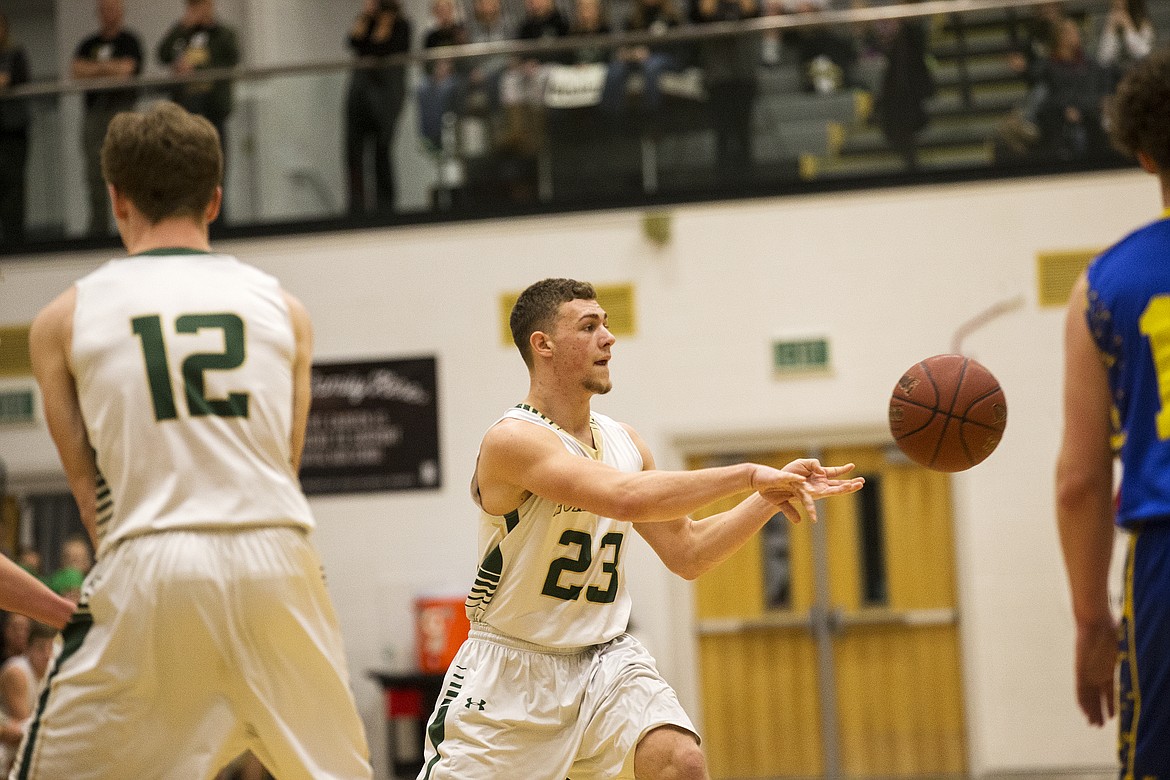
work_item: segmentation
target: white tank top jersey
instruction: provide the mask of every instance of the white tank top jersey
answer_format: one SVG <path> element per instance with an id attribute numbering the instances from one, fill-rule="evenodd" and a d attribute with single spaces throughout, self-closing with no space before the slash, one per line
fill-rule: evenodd
<path id="1" fill-rule="evenodd" d="M 571 507 L 531 494 L 519 508 L 502 517 L 480 511 L 480 568 L 466 603 L 469 619 L 508 636 L 545 647 L 560 648 L 582 647 L 606 642 L 626 632 L 631 606 L 622 567 L 623 546 L 632 524 Z M 515 419 L 547 427 L 559 436 L 567 450 L 578 456 L 597 460 L 627 473 L 643 470 L 642 456 L 623 425 L 597 412 L 590 416 L 596 450 L 590 448 L 531 407 L 519 405 L 499 419 Z"/>
<path id="2" fill-rule="evenodd" d="M 71 358 L 83 415 L 98 468 L 98 556 L 126 537 L 166 530 L 278 525 L 312 528 L 313 519 L 290 462 L 295 336 L 278 280 L 229 256 L 186 250 L 160 250 L 110 262 L 77 282 Z"/>

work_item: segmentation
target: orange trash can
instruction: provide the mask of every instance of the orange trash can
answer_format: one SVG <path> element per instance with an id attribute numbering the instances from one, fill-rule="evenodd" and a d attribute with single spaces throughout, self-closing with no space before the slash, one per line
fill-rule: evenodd
<path id="1" fill-rule="evenodd" d="M 465 594 L 448 592 L 440 594 L 419 594 L 415 600 L 415 634 L 419 671 L 429 674 L 445 674 L 459 648 L 468 635 L 470 624 L 465 612 Z"/>

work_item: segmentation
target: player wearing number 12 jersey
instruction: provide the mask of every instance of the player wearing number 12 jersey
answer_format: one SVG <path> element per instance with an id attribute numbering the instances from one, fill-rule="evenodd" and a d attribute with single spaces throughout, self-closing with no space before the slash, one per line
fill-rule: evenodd
<path id="1" fill-rule="evenodd" d="M 487 777 L 532 780 L 612 780 L 616 778 L 703 780 L 708 774 L 695 729 L 643 644 L 626 633 L 630 610 L 623 569 L 629 533 L 636 530 L 671 570 L 693 578 L 728 557 L 778 511 L 799 520 L 798 506 L 815 516 L 814 499 L 853 492 L 862 486 L 862 479 L 838 479 L 853 466 L 824 467 L 813 459 L 798 459 L 781 470 L 748 463 L 688 472 L 655 471 L 651 453 L 633 429 L 591 410 L 591 397 L 610 391 L 609 364 L 614 340 L 592 285 L 567 279 L 545 279 L 522 292 L 510 316 L 513 338 L 530 371 L 528 397 L 489 428 L 482 441 L 472 485 L 472 497 L 481 510 L 479 571 L 467 602 L 472 631 L 453 661 L 428 729 L 420 780 L 482 780 Z M 729 511 L 695 522 L 686 515 L 719 498 L 752 490 L 751 495 Z"/>
<path id="2" fill-rule="evenodd" d="M 117 225 L 130 256 L 112 261 L 80 280 L 36 316 L 30 336 L 34 371 L 43 391 L 46 419 L 99 559 L 82 588 L 82 598 L 12 771 L 12 778 L 93 780 L 210 778 L 244 750 L 250 750 L 281 780 L 370 779 L 367 745 L 349 685 L 338 625 L 308 533 L 315 524 L 296 478 L 308 412 L 311 330 L 306 310 L 275 279 L 228 256 L 211 253 L 207 227 L 219 211 L 222 155 L 212 124 L 168 102 L 140 114 L 120 113 L 111 122 L 102 153 Z"/>
<path id="3" fill-rule="evenodd" d="M 1092 263 L 1073 290 L 1065 325 L 1064 437 L 1057 467 L 1057 516 L 1076 624 L 1076 691 L 1079 705 L 1092 725 L 1100 725 L 1119 708 L 1121 777 L 1127 780 L 1170 779 L 1170 110 L 1170 51 L 1163 51 L 1135 65 L 1122 80 L 1112 103 L 1110 129 L 1117 147 L 1137 157 L 1143 168 L 1158 177 L 1164 209 L 1162 218 L 1126 237 Z M 1109 600 L 1107 582 L 1114 537 L 1114 523 L 1128 533 L 1121 625 L 1116 624 Z M 1120 489 L 1114 494 L 1113 463 L 1116 454 L 1123 465 Z M 1120 659 L 1120 695 L 1115 699 L 1115 670 Z"/>

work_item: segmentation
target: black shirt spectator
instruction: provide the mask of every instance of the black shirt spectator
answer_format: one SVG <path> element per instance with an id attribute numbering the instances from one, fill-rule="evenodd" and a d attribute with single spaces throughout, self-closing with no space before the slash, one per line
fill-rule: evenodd
<path id="1" fill-rule="evenodd" d="M 11 244 L 20 243 L 24 241 L 25 198 L 25 185 L 28 144 L 29 110 L 27 101 L 23 99 L 0 100 L 0 242 Z M 24 49 L 10 42 L 8 18 L 0 13 L 0 93 L 29 81 L 29 65 Z"/>
<path id="2" fill-rule="evenodd" d="M 124 28 L 123 0 L 98 0 L 97 7 L 100 30 L 80 43 L 75 52 L 71 68 L 74 79 L 132 79 L 142 72 L 143 54 L 139 37 Z M 110 206 L 100 163 L 100 151 L 109 122 L 117 112 L 134 109 L 138 90 L 130 87 L 122 89 L 105 89 L 85 92 L 86 111 L 83 130 L 82 143 L 85 158 L 90 210 L 89 235 L 105 235 L 111 232 Z"/>

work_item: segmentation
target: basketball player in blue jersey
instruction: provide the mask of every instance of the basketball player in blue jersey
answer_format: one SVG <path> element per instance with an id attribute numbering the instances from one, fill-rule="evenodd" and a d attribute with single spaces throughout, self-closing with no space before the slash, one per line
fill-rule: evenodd
<path id="1" fill-rule="evenodd" d="M 1057 520 L 1071 593 L 1076 632 L 1076 697 L 1089 722 L 1099 726 L 1119 708 L 1121 778 L 1128 780 L 1170 779 L 1170 51 L 1162 51 L 1139 63 L 1125 76 L 1113 100 L 1110 131 L 1116 145 L 1158 178 L 1164 210 L 1161 218 L 1126 237 L 1092 262 L 1072 292 L 1065 325 L 1064 432 L 1057 468 Z M 1116 523 L 1128 536 L 1122 621 L 1118 627 L 1109 603 L 1107 582 Z M 1119 455 L 1123 472 L 1119 492 L 1114 494 L 1113 463 Z M 1120 695 L 1115 697 L 1115 670 L 1120 661 Z"/>
<path id="2" fill-rule="evenodd" d="M 143 113 L 119 113 L 110 123 L 101 156 L 117 226 L 130 256 L 110 261 L 76 283 L 36 316 L 30 336 L 34 373 L 42 389 L 46 419 L 97 555 L 82 596 L 10 777 L 20 780 L 203 780 L 248 749 L 280 780 L 367 780 L 372 776 L 363 728 L 351 694 L 339 628 L 309 534 L 315 524 L 297 478 L 309 406 L 312 325 L 303 306 L 271 276 L 209 248 L 208 227 L 219 211 L 223 160 L 218 135 L 209 121 L 164 101 Z"/>
<path id="3" fill-rule="evenodd" d="M 634 429 L 591 410 L 591 398 L 611 389 L 609 364 L 614 340 L 591 285 L 567 279 L 546 279 L 524 290 L 511 313 L 511 332 L 531 375 L 528 396 L 489 428 L 481 443 L 471 495 L 480 509 L 480 570 L 466 604 L 473 629 L 451 665 L 428 729 L 421 780 L 484 780 L 491 777 L 530 780 L 612 780 L 616 778 L 703 780 L 709 775 L 694 727 L 643 645 L 626 632 L 631 606 L 623 569 L 628 536 L 636 530 L 673 572 L 692 579 L 727 558 L 779 511 L 797 521 L 801 505 L 815 519 L 814 499 L 857 491 L 863 479 L 841 479 L 853 466 L 823 467 L 814 459 L 797 460 L 780 470 L 750 463 L 686 472 L 655 471 L 652 455 Z M 686 515 L 719 498 L 754 491 L 732 510 L 698 521 Z"/>

